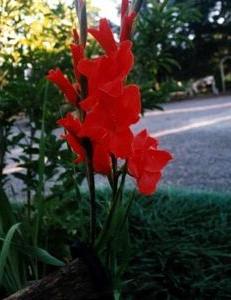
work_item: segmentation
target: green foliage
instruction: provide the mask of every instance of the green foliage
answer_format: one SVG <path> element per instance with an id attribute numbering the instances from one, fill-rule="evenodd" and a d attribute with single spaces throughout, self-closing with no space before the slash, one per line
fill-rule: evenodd
<path id="1" fill-rule="evenodd" d="M 0 297 L 14 292 L 24 287 L 29 280 L 37 279 L 38 273 L 38 260 L 44 264 L 49 264 L 55 266 L 62 266 L 65 264 L 54 257 L 45 250 L 38 247 L 32 244 L 34 233 L 34 229 L 28 216 L 25 212 L 25 207 L 18 205 L 12 205 L 8 200 L 4 192 L 1 189 L 0 198 L 0 292 Z"/>
<path id="2" fill-rule="evenodd" d="M 188 4 L 179 4 L 181 5 L 171 4 L 167 5 L 167 0 L 162 4 L 156 1 L 147 1 L 147 3 L 142 10 L 137 22 L 136 33 L 134 37 L 134 51 L 136 59 L 136 65 L 133 74 L 133 81 L 138 82 L 141 86 L 143 94 L 143 108 L 150 108 L 155 107 L 155 105 L 169 99 L 169 94 L 164 87 L 160 89 L 165 82 L 176 68 L 180 69 L 180 65 L 177 57 L 173 57 L 170 50 L 174 47 L 184 46 L 185 47 L 190 47 L 191 43 L 188 37 L 190 30 L 188 27 L 188 21 L 197 19 L 198 15 L 195 9 Z"/>
<path id="3" fill-rule="evenodd" d="M 200 16 L 198 20 L 188 20 L 188 26 L 193 38 L 192 42 L 194 44 L 192 49 L 185 47 L 177 47 L 170 50 L 174 58 L 176 58 L 182 67 L 181 71 L 175 70 L 174 74 L 176 79 L 189 79 L 193 78 L 196 79 L 210 75 L 215 75 L 217 80 L 217 84 L 220 85 L 220 76 L 219 63 L 221 59 L 230 54 L 231 41 L 230 37 L 231 35 L 230 31 L 231 19 L 231 2 L 228 0 L 223 0 L 219 1 L 215 0 L 199 1 L 193 0 L 195 1 L 187 0 L 189 1 L 176 0 L 175 4 L 189 3 L 199 12 Z M 225 73 L 230 74 L 230 64 L 228 61 L 225 65 Z"/>
<path id="4" fill-rule="evenodd" d="M 126 237 L 126 233 L 121 234 L 120 239 L 115 239 L 116 251 L 120 254 L 116 266 L 117 276 L 117 287 L 123 290 L 123 299 L 229 299 L 231 295 L 230 271 L 231 259 L 229 251 L 230 247 L 229 237 L 231 232 L 231 195 L 201 192 L 194 192 L 168 189 L 170 190 L 159 190 L 154 197 L 139 197 L 133 203 L 129 224 L 130 238 Z M 59 238 L 63 236 L 68 241 L 81 236 L 81 226 L 87 227 L 87 220 L 82 218 L 76 202 L 66 199 L 65 203 L 49 199 L 47 225 L 56 234 L 53 238 L 54 245 L 50 244 L 51 248 L 57 246 Z M 109 191 L 100 191 L 97 196 L 97 210 L 99 214 L 99 227 L 104 217 L 110 195 Z M 82 209 L 87 209 L 88 202 L 86 194 L 81 201 Z M 129 262 L 127 272 L 123 276 L 123 281 L 118 281 L 119 275 L 123 274 L 124 268 Z M 125 202 L 131 197 L 129 192 L 125 197 Z"/>
<path id="5" fill-rule="evenodd" d="M 127 294 L 133 293 L 133 299 L 218 299 L 229 299 L 231 295 L 230 268 L 231 262 L 229 237 L 231 230 L 231 204 L 231 195 L 193 192 L 176 190 L 160 191 L 152 198 L 148 199 L 143 198 L 136 202 L 131 219 L 131 233 L 133 249 L 133 257 L 127 277 L 132 280 Z"/>
<path id="6" fill-rule="evenodd" d="M 23 181 L 27 192 L 27 201 L 31 201 L 33 194 L 37 192 L 36 188 L 38 180 L 37 176 L 39 165 L 37 158 L 39 151 L 39 132 L 42 126 L 43 107 L 42 102 L 45 86 L 45 74 L 54 67 L 54 63 L 65 72 L 71 69 L 71 59 L 67 50 L 71 41 L 71 31 L 75 24 L 75 11 L 66 5 L 64 1 L 57 1 L 56 5 L 52 5 L 44 0 L 34 1 L 3 1 L 0 13 L 0 22 L 3 34 L 0 38 L 1 53 L 0 58 L 0 145 L 0 184 L 4 185 L 7 178 L 3 173 L 6 161 L 6 153 L 11 151 L 15 146 L 23 154 L 18 158 L 14 158 L 15 162 L 25 169 L 24 173 L 16 173 L 15 176 Z M 45 167 L 46 176 L 45 181 L 53 179 L 57 169 L 63 162 L 61 158 L 56 156 L 58 152 L 64 153 L 62 143 L 54 134 L 53 130 L 57 127 L 56 121 L 66 111 L 71 109 L 54 86 L 48 89 L 45 120 L 46 124 L 44 137 L 45 149 L 44 157 L 48 162 Z M 98 12 L 90 5 L 90 24 Z M 89 53 L 97 53 L 97 46 L 89 41 Z M 19 119 L 26 121 L 26 125 L 23 129 L 14 122 Z M 72 78 L 72 74 L 67 74 Z"/>

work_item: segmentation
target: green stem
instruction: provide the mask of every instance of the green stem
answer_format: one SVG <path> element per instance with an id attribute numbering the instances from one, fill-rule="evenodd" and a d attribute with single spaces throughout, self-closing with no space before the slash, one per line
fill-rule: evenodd
<path id="1" fill-rule="evenodd" d="M 38 239 L 40 224 L 43 216 L 44 206 L 43 199 L 44 201 L 44 186 L 45 184 L 44 179 L 45 161 L 44 163 L 45 155 L 45 125 L 46 107 L 48 92 L 48 82 L 46 82 L 45 87 L 43 104 L 42 111 L 42 116 L 41 133 L 39 147 L 39 153 L 38 174 L 38 187 L 36 192 L 36 196 L 35 196 L 37 204 L 37 209 L 38 209 L 36 218 L 34 236 L 34 246 L 36 247 L 38 243 Z"/>
<path id="2" fill-rule="evenodd" d="M 118 204 L 122 197 L 125 181 L 126 176 L 127 162 L 124 166 L 121 181 L 118 189 L 118 176 L 117 179 L 117 187 L 115 195 L 113 196 L 112 203 L 109 213 L 104 226 L 103 228 L 96 246 L 97 251 L 99 251 L 101 248 L 105 238 L 107 234 L 110 230 L 111 225 L 114 213 L 116 210 Z M 113 187 L 115 186 L 114 184 Z"/>
<path id="3" fill-rule="evenodd" d="M 116 196 L 118 184 L 117 166 L 117 160 L 113 154 L 111 155 L 112 165 L 112 188 L 113 198 L 113 202 Z"/>
<path id="4" fill-rule="evenodd" d="M 35 132 L 35 130 L 32 124 L 33 116 L 33 114 L 30 110 L 29 117 L 30 123 L 31 125 L 30 130 L 30 134 L 29 139 L 30 139 L 28 143 L 29 150 L 33 148 Z M 31 205 L 32 207 L 31 198 L 31 185 L 27 186 L 27 211 L 28 221 L 30 224 L 31 218 Z M 29 183 L 32 177 L 32 169 L 30 165 L 29 165 L 27 169 L 27 175 L 28 181 Z M 32 160 L 32 152 L 30 151 L 29 154 L 28 158 L 31 163 Z"/>
<path id="5" fill-rule="evenodd" d="M 6 136 L 5 132 L 6 132 L 4 125 L 0 123 L 0 146 L 1 144 L 0 149 L 0 185 L 2 185 L 3 174 L 4 164 L 4 160 L 7 148 L 6 145 Z"/>
<path id="6" fill-rule="evenodd" d="M 117 192 L 117 196 L 121 201 L 122 197 L 124 188 L 126 176 L 127 174 L 127 160 L 125 164 L 123 167 L 123 169 L 121 181 L 119 188 Z"/>
<path id="7" fill-rule="evenodd" d="M 93 247 L 95 243 L 96 229 L 96 203 L 95 186 L 95 182 L 93 166 L 92 157 L 92 146 L 89 140 L 85 140 L 86 158 L 86 171 L 88 183 L 90 198 L 90 242 Z"/>

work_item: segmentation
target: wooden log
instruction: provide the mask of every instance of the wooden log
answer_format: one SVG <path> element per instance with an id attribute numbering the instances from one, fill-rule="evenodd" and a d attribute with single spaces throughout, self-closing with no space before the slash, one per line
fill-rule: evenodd
<path id="1" fill-rule="evenodd" d="M 98 262 L 92 264 L 92 258 L 90 263 L 81 257 L 79 257 L 55 273 L 49 275 L 27 287 L 8 297 L 4 300 L 91 300 L 114 300 L 112 289 L 110 282 L 104 278 L 102 280 L 102 269 L 98 268 Z"/>

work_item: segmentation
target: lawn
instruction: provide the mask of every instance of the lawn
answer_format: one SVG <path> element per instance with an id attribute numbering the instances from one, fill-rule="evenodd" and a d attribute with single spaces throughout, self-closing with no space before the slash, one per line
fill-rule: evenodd
<path id="1" fill-rule="evenodd" d="M 231 195 L 205 192 L 193 192 L 188 190 L 166 189 L 161 189 L 152 197 L 141 197 L 134 202 L 130 218 L 130 254 L 131 260 L 127 272 L 124 277 L 124 299 L 130 299 L 212 299 L 231 299 L 231 242 L 230 238 L 231 232 Z M 76 200 L 60 202 L 56 201 L 56 205 L 50 202 L 47 212 L 47 219 L 51 231 L 58 230 L 57 235 L 64 240 L 71 240 L 83 230 L 76 230 L 76 225 L 82 220 L 81 225 L 84 226 L 84 222 L 81 218 L 81 209 L 76 209 Z M 103 204 L 109 196 L 107 191 L 100 191 L 98 195 L 98 213 L 102 211 Z M 86 206 L 83 199 L 84 210 Z"/>

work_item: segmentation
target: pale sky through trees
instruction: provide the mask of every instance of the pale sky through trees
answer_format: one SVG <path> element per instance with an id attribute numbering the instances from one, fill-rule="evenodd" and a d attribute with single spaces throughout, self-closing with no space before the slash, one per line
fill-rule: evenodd
<path id="1" fill-rule="evenodd" d="M 105 17 L 115 24 L 118 24 L 119 22 L 119 18 L 117 8 L 121 1 L 119 0 L 92 0 L 92 4 L 97 7 L 99 7 L 100 11 L 99 10 L 100 17 Z"/>
<path id="2" fill-rule="evenodd" d="M 99 9 L 99 16 L 102 18 L 106 18 L 110 20 L 112 22 L 117 25 L 119 25 L 120 19 L 118 15 L 118 8 L 120 5 L 122 0 L 91 0 L 92 4 Z M 49 0 L 50 5 L 51 4 L 55 4 L 58 3 L 58 0 Z M 69 4 L 73 3 L 73 0 L 65 0 L 66 3 Z"/>

